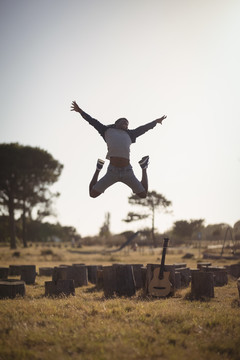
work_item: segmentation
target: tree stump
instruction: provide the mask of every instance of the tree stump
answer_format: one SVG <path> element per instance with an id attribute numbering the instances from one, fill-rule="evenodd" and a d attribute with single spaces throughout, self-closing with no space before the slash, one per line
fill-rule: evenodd
<path id="1" fill-rule="evenodd" d="M 229 266 L 229 271 L 230 275 L 231 275 L 236 278 L 239 278 L 240 276 L 240 264 L 233 264 Z"/>
<path id="2" fill-rule="evenodd" d="M 180 272 L 176 271 L 175 272 L 175 289 L 180 289 L 181 287 L 181 276 Z"/>
<path id="3" fill-rule="evenodd" d="M 213 273 L 209 272 L 204 272 L 197 270 L 192 270 L 191 273 L 192 277 L 191 284 L 191 294 L 194 299 L 210 298 L 214 297 L 214 278 Z"/>
<path id="4" fill-rule="evenodd" d="M 102 269 L 102 265 L 89 265 L 87 266 L 88 274 L 88 282 L 89 280 L 92 284 L 96 284 L 97 282 L 97 271 L 101 269 Z"/>
<path id="5" fill-rule="evenodd" d="M 0 279 L 4 279 L 3 280 L 8 278 L 9 268 L 5 267 L 0 267 Z"/>
<path id="6" fill-rule="evenodd" d="M 136 291 L 135 286 L 135 282 L 132 265 L 126 264 L 114 264 L 113 267 L 115 267 L 116 285 L 116 295 L 119 296 L 126 296 L 130 297 L 134 295 L 135 295 Z"/>
<path id="7" fill-rule="evenodd" d="M 23 281 L 27 284 L 33 284 L 35 283 L 36 273 L 36 266 L 34 265 L 21 265 L 21 280 Z"/>
<path id="8" fill-rule="evenodd" d="M 201 268 L 204 270 L 202 271 L 211 272 L 214 274 L 214 286 L 219 287 L 223 286 L 228 284 L 228 277 L 226 268 L 222 267 L 207 266 L 209 267 L 204 268 L 206 267 Z"/>
<path id="9" fill-rule="evenodd" d="M 183 268 L 178 268 L 177 271 L 178 272 L 180 273 L 181 281 L 181 287 L 188 287 L 191 281 L 191 272 L 190 268 L 185 267 Z M 175 273 L 176 275 L 176 272 Z"/>
<path id="10" fill-rule="evenodd" d="M 178 268 L 184 268 L 188 265 L 185 263 L 176 263 L 174 264 L 173 264 L 175 268 L 176 271 Z"/>
<path id="11" fill-rule="evenodd" d="M 96 288 L 99 290 L 103 289 L 103 266 L 102 269 L 97 269 L 97 277 L 96 284 Z"/>
<path id="12" fill-rule="evenodd" d="M 146 278 L 145 287 L 144 291 L 145 295 L 152 295 L 150 294 L 149 293 L 149 283 L 150 285 L 152 278 L 153 280 L 153 275 L 154 271 L 156 268 L 160 268 L 160 264 L 147 264 Z M 175 290 L 175 269 L 174 265 L 164 265 L 164 272 L 169 272 L 169 280 L 171 284 L 171 288 L 170 291 L 169 296 L 171 296 L 174 294 Z"/>
<path id="13" fill-rule="evenodd" d="M 135 283 L 135 287 L 137 291 L 138 290 L 142 288 L 143 288 L 142 274 L 141 269 L 143 265 L 144 264 L 132 264 L 133 271 Z"/>
<path id="14" fill-rule="evenodd" d="M 87 286 L 88 284 L 88 270 L 86 265 L 85 264 L 79 265 L 81 264 L 73 264 L 72 268 L 71 266 L 70 275 L 72 279 L 73 279 L 75 283 L 75 287 Z"/>
<path id="15" fill-rule="evenodd" d="M 111 266 L 104 266 L 103 269 L 103 284 L 104 296 L 107 297 L 111 297 L 114 295 L 116 288 L 116 271 L 115 267 Z"/>
<path id="16" fill-rule="evenodd" d="M 21 275 L 21 265 L 9 265 L 9 275 L 14 276 L 16 276 Z"/>
<path id="17" fill-rule="evenodd" d="M 202 267 L 207 267 L 212 265 L 211 262 L 198 262 L 197 265 L 197 269 L 202 270 Z"/>
<path id="18" fill-rule="evenodd" d="M 142 266 L 141 268 L 141 272 L 142 282 L 143 286 L 142 287 L 145 293 L 146 285 L 146 278 L 147 268 L 146 266 Z"/>
<path id="19" fill-rule="evenodd" d="M 74 264 L 73 266 L 67 265 L 61 265 L 58 267 L 54 267 L 53 271 L 52 280 L 52 281 L 65 280 L 74 280 L 75 287 L 79 287 L 81 286 L 88 285 L 87 272 L 87 266 L 83 265 Z"/>
<path id="20" fill-rule="evenodd" d="M 0 281 L 0 299 L 9 298 L 14 299 L 17 295 L 24 296 L 26 291 L 25 288 L 25 282 L 23 281 L 12 279 L 10 280 Z"/>
<path id="21" fill-rule="evenodd" d="M 51 267 L 39 267 L 39 276 L 52 276 L 53 272 L 53 268 Z"/>
<path id="22" fill-rule="evenodd" d="M 53 282 L 57 282 L 59 280 L 65 280 L 67 279 L 68 271 L 68 266 L 58 266 L 53 268 L 52 279 Z"/>
<path id="23" fill-rule="evenodd" d="M 62 280 L 63 279 L 56 281 L 49 281 L 45 282 L 45 296 L 56 296 L 65 295 L 63 296 L 75 295 L 75 293 L 74 280 L 70 279 Z"/>

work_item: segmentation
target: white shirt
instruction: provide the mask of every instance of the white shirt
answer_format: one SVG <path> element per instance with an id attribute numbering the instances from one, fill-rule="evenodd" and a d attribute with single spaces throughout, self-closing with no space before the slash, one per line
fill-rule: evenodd
<path id="1" fill-rule="evenodd" d="M 130 157 L 130 146 L 132 143 L 131 139 L 127 132 L 121 129 L 111 128 L 110 128 L 106 131 L 105 136 L 105 140 L 107 144 L 108 150 L 108 152 L 106 156 L 107 159 L 110 159 L 110 157 L 119 157 L 129 159 Z"/>

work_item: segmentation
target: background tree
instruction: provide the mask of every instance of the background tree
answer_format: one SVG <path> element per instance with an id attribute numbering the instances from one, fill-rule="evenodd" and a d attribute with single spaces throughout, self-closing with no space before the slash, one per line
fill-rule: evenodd
<path id="1" fill-rule="evenodd" d="M 44 204 L 48 210 L 53 197 L 57 195 L 50 192 L 49 186 L 57 181 L 62 171 L 63 165 L 53 158 L 48 152 L 37 147 L 23 146 L 17 143 L 0 144 L 0 161 L 1 165 L 0 172 L 0 206 L 7 209 L 9 217 L 10 235 L 10 248 L 16 248 L 15 227 L 15 211 L 20 210 L 22 214 L 23 230 L 23 238 L 24 246 L 27 246 L 26 237 L 26 216 L 31 217 L 32 210 L 39 204 Z"/>
<path id="2" fill-rule="evenodd" d="M 107 238 L 111 235 L 110 228 L 110 214 L 108 211 L 105 215 L 105 220 L 99 231 L 99 236 L 102 236 Z"/>
<path id="3" fill-rule="evenodd" d="M 154 191 L 149 191 L 147 197 L 145 198 L 140 198 L 136 195 L 135 194 L 129 197 L 128 200 L 131 205 L 139 205 L 145 207 L 146 207 L 150 210 L 150 214 L 144 215 L 133 213 L 128 213 L 127 223 L 128 222 L 136 220 L 140 220 L 147 217 L 147 216 L 151 216 L 152 223 L 151 230 L 151 235 L 154 247 L 155 247 L 157 246 L 156 242 L 155 233 L 155 219 L 156 211 L 160 209 L 161 208 L 165 210 L 168 207 L 172 205 L 171 201 L 167 200 L 163 195 L 153 190 Z M 136 218 L 139 217 L 139 219 Z"/>
<path id="4" fill-rule="evenodd" d="M 197 220 L 189 220 L 191 221 L 184 220 L 180 220 L 175 222 L 173 228 L 173 235 L 174 235 L 181 238 L 185 240 L 188 238 L 189 239 L 191 239 L 194 233 L 199 232 L 203 229 L 203 227 L 204 219 L 199 219 Z"/>
<path id="5" fill-rule="evenodd" d="M 221 223 L 219 224 L 211 224 L 205 227 L 204 231 L 206 240 L 222 242 L 223 240 L 228 227 L 230 227 L 230 225 L 226 223 Z"/>

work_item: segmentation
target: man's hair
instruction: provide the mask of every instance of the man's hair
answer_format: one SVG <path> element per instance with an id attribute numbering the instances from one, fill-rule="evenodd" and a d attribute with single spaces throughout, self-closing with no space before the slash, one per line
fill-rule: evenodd
<path id="1" fill-rule="evenodd" d="M 120 118 L 115 121 L 115 125 L 118 125 L 116 124 L 123 120 L 125 120 L 129 121 L 125 118 Z"/>

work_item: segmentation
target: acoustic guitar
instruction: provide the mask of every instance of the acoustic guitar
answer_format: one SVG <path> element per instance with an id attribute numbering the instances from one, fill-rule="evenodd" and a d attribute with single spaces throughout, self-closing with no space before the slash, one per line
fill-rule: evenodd
<path id="1" fill-rule="evenodd" d="M 165 258 L 169 239 L 168 238 L 164 238 L 163 249 L 161 263 L 160 267 L 155 268 L 153 272 L 153 277 L 149 284 L 148 289 L 148 293 L 153 296 L 162 297 L 169 295 L 171 288 L 172 285 L 169 279 L 170 272 L 165 272 L 164 270 Z"/>

